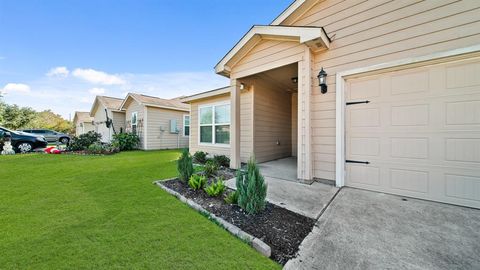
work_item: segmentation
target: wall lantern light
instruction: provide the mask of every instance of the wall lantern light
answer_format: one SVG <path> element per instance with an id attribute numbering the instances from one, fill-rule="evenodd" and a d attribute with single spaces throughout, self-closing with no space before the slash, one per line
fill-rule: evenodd
<path id="1" fill-rule="evenodd" d="M 317 77 L 319 81 L 319 85 L 321 89 L 321 93 L 323 94 L 327 93 L 327 85 L 326 80 L 327 74 L 323 69 L 323 67 L 322 67 Z"/>
<path id="2" fill-rule="evenodd" d="M 292 77 L 291 79 L 292 83 L 296 84 L 297 82 L 298 84 L 298 77 Z"/>

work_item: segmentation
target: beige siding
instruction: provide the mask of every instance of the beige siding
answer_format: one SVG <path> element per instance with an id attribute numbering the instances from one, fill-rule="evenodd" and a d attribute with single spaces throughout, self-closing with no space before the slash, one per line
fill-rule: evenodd
<path id="1" fill-rule="evenodd" d="M 264 40 L 259 42 L 256 46 L 232 68 L 231 78 L 239 78 L 269 70 L 289 64 L 297 62 L 301 59 L 304 52 L 304 45 L 300 44 L 297 42 L 270 40 Z"/>
<path id="2" fill-rule="evenodd" d="M 258 162 L 262 162 L 291 156 L 292 150 L 292 117 L 291 113 L 292 103 L 291 93 L 287 92 L 282 89 L 277 89 L 270 84 L 264 82 L 260 80 L 255 83 L 254 100 L 254 148 L 255 156 Z"/>
<path id="3" fill-rule="evenodd" d="M 115 130 L 119 134 L 121 130 L 125 130 L 125 112 L 112 112 L 112 119 Z"/>
<path id="4" fill-rule="evenodd" d="M 183 136 L 183 116 L 190 114 L 187 112 L 163 109 L 152 107 L 147 107 L 147 131 L 146 135 L 147 139 L 147 145 L 146 149 L 150 150 L 159 149 L 166 149 L 183 148 L 188 147 L 188 137 Z M 170 133 L 170 120 L 174 118 L 177 122 L 177 126 L 179 130 L 179 134 Z"/>
<path id="5" fill-rule="evenodd" d="M 200 106 L 205 105 L 222 102 L 230 102 L 230 95 L 223 95 L 225 96 L 215 97 L 197 101 L 191 103 L 191 116 L 190 139 L 190 151 L 192 154 L 198 151 L 203 151 L 209 153 L 209 155 L 223 155 L 230 156 L 230 147 L 221 146 L 203 145 L 199 145 L 199 133 L 198 110 Z M 245 91 L 241 93 L 241 118 L 240 122 L 241 128 L 241 162 L 247 162 L 253 150 L 253 142 L 252 144 L 253 136 L 252 124 L 253 114 L 252 109 L 253 95 L 252 91 Z"/>
<path id="6" fill-rule="evenodd" d="M 328 51 L 320 52 L 315 55 L 314 74 L 323 66 L 328 73 L 328 93 L 324 95 L 320 94 L 318 87 L 312 88 L 312 145 L 314 164 L 314 176 L 318 178 L 335 179 L 335 76 L 337 72 L 363 67 L 406 58 L 475 45 L 480 43 L 480 1 L 472 0 L 457 1 L 451 0 L 423 1 L 408 0 L 390 1 L 349 1 L 327 0 L 319 3 L 293 24 L 299 26 L 323 26 L 333 40 Z"/>
<path id="7" fill-rule="evenodd" d="M 297 141 L 298 133 L 298 93 L 293 93 L 292 96 L 291 114 L 292 128 L 291 132 L 292 140 L 292 151 L 291 155 L 295 157 L 297 156 L 297 148 L 298 139 Z"/>
<path id="8" fill-rule="evenodd" d="M 131 132 L 131 117 L 133 112 L 137 112 L 137 132 L 140 137 L 140 149 L 145 149 L 144 142 L 145 138 L 144 137 L 144 106 L 143 106 L 134 100 L 130 99 L 126 102 L 128 102 L 125 107 L 126 109 L 125 116 L 126 126 L 126 130 L 127 132 Z"/>
<path id="9" fill-rule="evenodd" d="M 76 136 L 78 136 L 82 134 L 86 133 L 90 131 L 95 131 L 95 127 L 90 123 L 92 122 L 85 122 L 83 123 L 76 123 Z M 83 124 L 83 127 L 80 125 Z"/>
<path id="10" fill-rule="evenodd" d="M 95 132 L 100 133 L 102 136 L 102 141 L 105 142 L 110 142 L 113 132 L 111 129 L 107 128 L 105 123 L 106 119 L 105 111 L 105 107 L 99 103 L 94 115 L 95 128 Z M 109 117 L 111 117 L 111 113 L 109 110 Z M 104 122 L 102 123 L 99 122 Z"/>

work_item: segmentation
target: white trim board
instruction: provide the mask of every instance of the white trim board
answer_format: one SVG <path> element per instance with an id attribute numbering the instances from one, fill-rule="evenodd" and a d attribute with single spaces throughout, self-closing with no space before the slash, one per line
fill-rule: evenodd
<path id="1" fill-rule="evenodd" d="M 336 159 L 335 172 L 336 186 L 341 187 L 345 185 L 345 161 L 346 157 L 345 150 L 345 102 L 346 104 L 344 89 L 346 79 L 360 75 L 380 73 L 430 65 L 469 58 L 471 57 L 480 56 L 480 45 L 476 45 L 469 47 L 456 49 L 427 55 L 418 57 L 408 58 L 396 61 L 388 62 L 376 65 L 339 72 L 336 75 Z"/>

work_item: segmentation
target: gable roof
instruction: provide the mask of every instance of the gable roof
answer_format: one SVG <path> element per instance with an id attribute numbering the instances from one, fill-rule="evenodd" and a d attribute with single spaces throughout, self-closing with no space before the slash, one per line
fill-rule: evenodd
<path id="1" fill-rule="evenodd" d="M 230 86 L 226 86 L 228 87 L 224 87 L 207 91 L 199 93 L 189 96 L 183 98 L 181 102 L 190 103 L 193 101 L 208 98 L 225 94 L 230 93 Z"/>
<path id="2" fill-rule="evenodd" d="M 326 48 L 328 49 L 330 45 L 330 40 L 322 27 L 309 27 L 287 26 L 274 26 L 270 25 L 266 26 L 254 25 L 240 40 L 219 62 L 215 67 L 216 73 L 228 77 L 230 76 L 231 68 L 236 62 L 244 56 L 263 39 L 280 39 L 288 41 L 297 41 L 315 49 Z"/>
<path id="3" fill-rule="evenodd" d="M 179 98 L 169 99 L 164 99 L 156 97 L 141 94 L 133 93 L 128 93 L 128 94 L 121 104 L 119 108 L 124 109 L 126 102 L 130 97 L 139 103 L 144 106 L 155 107 L 159 108 L 175 110 L 184 111 L 190 111 L 190 106 L 187 104 L 181 102 Z"/>
<path id="4" fill-rule="evenodd" d="M 96 96 L 95 100 L 93 104 L 90 112 L 90 116 L 94 117 L 94 113 L 100 103 L 102 105 L 109 110 L 116 111 L 120 111 L 120 105 L 122 104 L 123 100 L 124 99 L 119 98 L 104 96 Z"/>
<path id="5" fill-rule="evenodd" d="M 312 7 L 317 3 L 320 1 L 318 0 L 295 0 L 281 13 L 274 19 L 270 25 L 291 25 L 293 22 L 304 14 Z"/>
<path id="6" fill-rule="evenodd" d="M 89 112 L 82 112 L 76 111 L 73 119 L 74 124 L 76 122 L 82 122 L 82 123 L 86 122 L 90 122 L 94 120 L 93 117 L 91 117 Z"/>

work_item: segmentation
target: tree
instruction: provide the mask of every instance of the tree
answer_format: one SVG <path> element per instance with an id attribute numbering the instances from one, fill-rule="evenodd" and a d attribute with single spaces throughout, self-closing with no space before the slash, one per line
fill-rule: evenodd
<path id="1" fill-rule="evenodd" d="M 0 125 L 4 124 L 3 123 L 3 116 L 4 112 L 5 104 L 1 98 L 3 97 L 0 91 Z"/>
<path id="2" fill-rule="evenodd" d="M 50 110 L 44 110 L 46 111 L 37 112 L 31 122 L 26 125 L 26 127 L 30 128 L 49 129 L 61 132 L 69 133 L 73 133 L 74 127 L 73 123 L 64 119 L 60 115 L 56 114 Z"/>
<path id="3" fill-rule="evenodd" d="M 36 113 L 32 108 L 28 107 L 19 107 L 18 105 L 14 105 L 4 104 L 0 112 L 2 116 L 0 116 L 2 119 L 2 125 L 10 129 L 18 129 L 23 127 L 29 123 L 34 117 Z"/>

